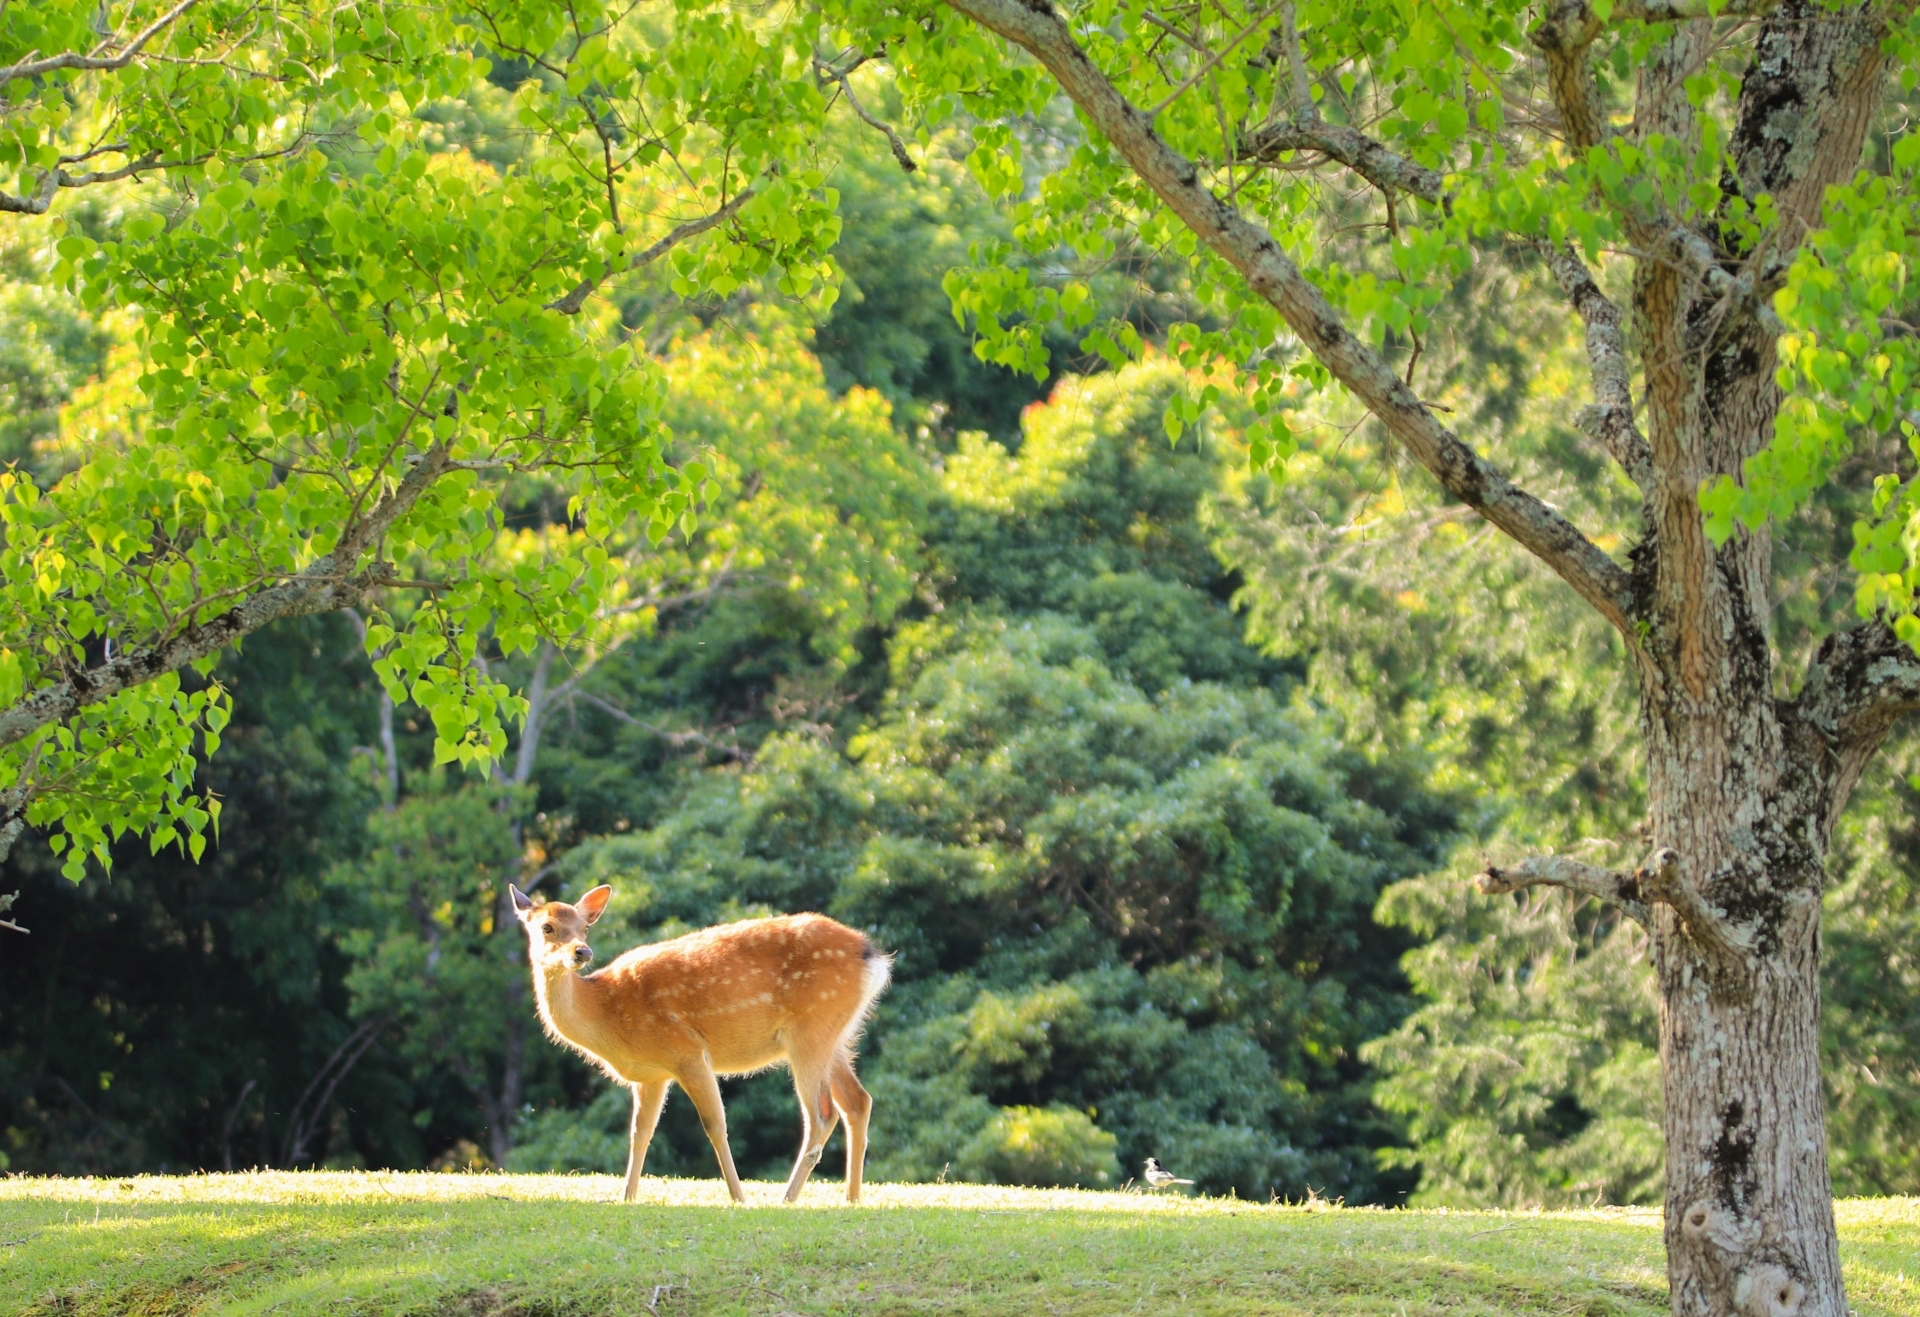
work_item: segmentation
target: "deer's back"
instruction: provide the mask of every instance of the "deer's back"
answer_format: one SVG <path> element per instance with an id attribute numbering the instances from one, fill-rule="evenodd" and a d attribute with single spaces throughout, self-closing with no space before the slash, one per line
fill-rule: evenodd
<path id="1" fill-rule="evenodd" d="M 704 1051 L 720 1073 L 745 1073 L 778 1063 L 793 1050 L 836 1047 L 857 1023 L 871 996 L 873 950 L 865 935 L 823 916 L 809 914 L 752 920 L 720 926 L 627 952 L 591 978 L 608 993 L 610 1012 L 623 1039 L 660 1051 Z"/>

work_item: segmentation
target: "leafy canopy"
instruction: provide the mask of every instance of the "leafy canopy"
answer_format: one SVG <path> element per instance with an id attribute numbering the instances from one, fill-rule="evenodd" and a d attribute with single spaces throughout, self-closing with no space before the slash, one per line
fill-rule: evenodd
<path id="1" fill-rule="evenodd" d="M 372 611 L 366 639 L 389 691 L 430 713 L 440 761 L 476 765 L 497 757 L 524 705 L 476 659 L 483 634 L 508 655 L 588 631 L 622 570 L 609 551 L 685 528 L 714 488 L 700 454 L 673 448 L 658 364 L 585 309 L 605 282 L 661 260 L 678 297 L 722 296 L 763 278 L 791 297 L 829 296 L 832 197 L 805 159 L 819 141 L 825 104 L 799 34 L 694 7 L 655 24 L 600 5 L 483 5 L 460 13 L 382 4 L 280 7 L 266 20 L 237 4 L 96 6 L 64 2 L 0 10 L 0 163 L 14 174 L 5 209 L 32 214 L 69 191 L 160 173 L 103 228 L 53 222 L 58 279 L 89 308 L 135 311 L 140 359 L 129 424 L 57 480 L 17 469 L 0 477 L 0 587 L 8 598 L 0 660 L 0 828 L 47 827 L 73 878 L 127 830 L 199 851 L 219 806 L 192 783 L 230 714 L 227 692 L 204 677 L 220 647 L 277 618 L 361 604 Z M 435 98 L 495 92 L 481 80 L 498 64 L 519 69 L 505 109 L 523 141 L 501 165 L 429 147 Z M 525 552 L 507 541 L 514 517 L 543 489 L 564 530 Z"/>

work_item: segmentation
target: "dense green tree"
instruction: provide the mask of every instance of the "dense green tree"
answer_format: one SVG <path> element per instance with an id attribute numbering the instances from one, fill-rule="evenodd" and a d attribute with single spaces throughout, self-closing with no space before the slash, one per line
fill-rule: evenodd
<path id="1" fill-rule="evenodd" d="M 452 786 L 437 772 L 421 791 L 371 819 L 367 852 L 358 862 L 336 867 L 327 878 L 344 910 L 339 948 L 353 963 L 345 979 L 355 1017 L 385 1032 L 416 1074 L 446 1073 L 458 1079 L 483 1117 L 490 1159 L 499 1163 L 511 1147 L 513 1127 L 528 1098 L 530 1072 L 544 1056 L 534 1018 L 523 964 L 509 935 L 514 930 L 497 924 L 502 884 L 519 876 L 517 819 L 525 792 L 510 787 Z"/>
<path id="2" fill-rule="evenodd" d="M 1902 746 L 1894 764 L 1904 771 L 1878 773 L 1838 833 L 1835 860 L 1836 882 L 1827 895 L 1823 987 L 1824 1029 L 1823 1074 L 1827 1085 L 1836 1190 L 1853 1194 L 1920 1194 L 1920 977 L 1914 951 L 1920 944 L 1920 799 L 1913 785 L 1913 746 Z"/>
<path id="3" fill-rule="evenodd" d="M 125 845 L 109 878 L 74 887 L 40 848 L 21 848 L 9 862 L 7 886 L 39 912 L 34 933 L 0 945 L 0 1146 L 15 1171 L 72 1174 L 302 1164 L 418 1165 L 468 1129 L 467 1119 L 430 1078 L 419 1086 L 381 1041 L 358 1035 L 342 979 L 349 966 L 326 934 L 350 913 L 323 880 L 331 867 L 360 847 L 362 819 L 376 797 L 362 749 L 372 741 L 374 684 L 349 628 L 334 619 L 313 619 L 266 631 L 223 662 L 218 674 L 239 701 L 225 751 L 205 781 L 227 803 L 227 829 L 198 865 L 172 852 Z"/>

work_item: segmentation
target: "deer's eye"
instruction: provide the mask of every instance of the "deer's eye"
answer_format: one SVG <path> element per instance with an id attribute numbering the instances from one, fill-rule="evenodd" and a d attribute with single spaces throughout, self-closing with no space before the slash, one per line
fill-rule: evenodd
<path id="1" fill-rule="evenodd" d="M 548 935 L 552 935 L 555 931 L 555 926 L 549 922 L 543 926 L 543 931 Z"/>

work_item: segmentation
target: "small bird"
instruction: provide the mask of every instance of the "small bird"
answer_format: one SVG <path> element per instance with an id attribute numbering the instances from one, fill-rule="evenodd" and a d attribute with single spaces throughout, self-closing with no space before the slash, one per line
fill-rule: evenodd
<path id="1" fill-rule="evenodd" d="M 1150 1188 L 1157 1190 L 1172 1185 L 1190 1185 L 1195 1182 L 1190 1179 L 1178 1178 L 1168 1172 L 1156 1157 L 1150 1157 L 1146 1160 L 1143 1177 Z"/>

